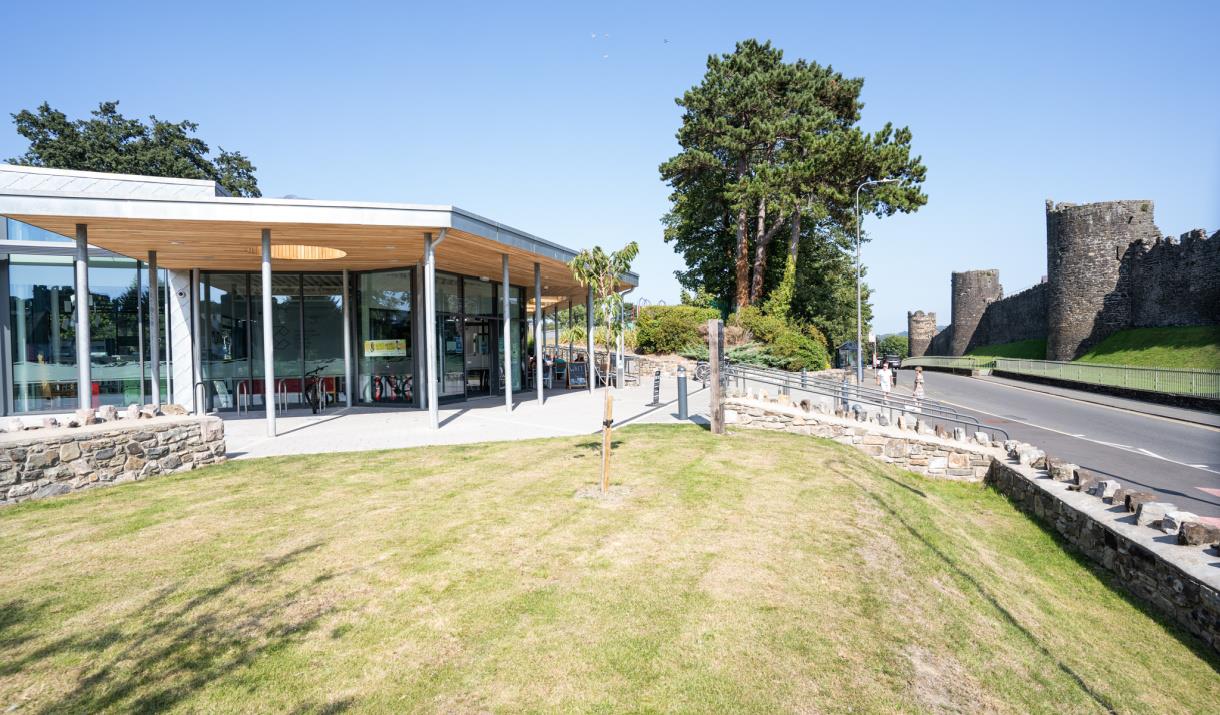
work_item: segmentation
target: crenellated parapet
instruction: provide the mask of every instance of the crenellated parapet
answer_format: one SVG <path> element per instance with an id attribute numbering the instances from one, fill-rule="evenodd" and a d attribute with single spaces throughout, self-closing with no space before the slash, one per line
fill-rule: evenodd
<path id="1" fill-rule="evenodd" d="M 932 340 L 936 334 L 936 316 L 934 312 L 927 313 L 921 311 L 908 312 L 908 354 L 913 357 L 919 357 L 927 354 Z"/>
<path id="2" fill-rule="evenodd" d="M 1085 204 L 1058 203 L 1046 201 L 1047 275 L 1044 282 L 1005 298 L 997 269 L 952 272 L 952 320 L 946 329 L 937 334 L 933 316 L 930 336 L 923 311 L 908 313 L 908 335 L 912 354 L 960 356 L 976 346 L 1046 338 L 1048 360 L 1071 360 L 1116 331 L 1129 328 L 1220 324 L 1220 231 L 1210 235 L 1198 228 L 1176 238 L 1162 237 L 1153 220 L 1154 204 L 1145 200 L 1116 201 Z"/>

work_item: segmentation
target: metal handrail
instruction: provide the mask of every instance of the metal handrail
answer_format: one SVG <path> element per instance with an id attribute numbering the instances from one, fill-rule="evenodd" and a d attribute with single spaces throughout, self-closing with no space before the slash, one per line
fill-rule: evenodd
<path id="1" fill-rule="evenodd" d="M 954 415 L 960 415 L 957 409 L 936 400 L 915 397 L 893 392 L 888 393 L 876 388 L 852 384 L 851 388 L 855 394 L 863 394 L 875 401 L 904 404 L 919 408 L 933 408 Z M 793 385 L 819 385 L 835 392 L 842 390 L 842 382 L 807 373 L 793 373 L 776 369 L 737 363 L 731 365 L 736 369 L 777 376 L 784 380 L 784 386 L 789 387 Z"/>
<path id="2" fill-rule="evenodd" d="M 998 371 L 1014 375 L 1036 377 L 1085 384 L 1216 400 L 1220 400 L 1220 370 L 1116 365 L 1097 363 L 975 356 L 923 356 L 902 360 L 902 367 L 917 367 Z"/>
<path id="3" fill-rule="evenodd" d="M 244 393 L 246 398 L 245 405 L 245 412 L 248 414 L 250 410 L 252 388 L 245 379 L 238 381 L 236 392 L 235 403 L 236 411 L 238 415 L 242 414 L 242 397 Z"/>
<path id="4" fill-rule="evenodd" d="M 280 379 L 276 381 L 275 392 L 275 403 L 274 408 L 278 414 L 279 411 L 287 412 L 288 406 L 288 391 L 285 379 Z"/>
<path id="5" fill-rule="evenodd" d="M 1181 368 L 1167 368 L 1011 358 L 995 358 L 994 370 L 1019 375 L 1025 375 L 1079 383 L 1166 394 L 1200 397 L 1207 399 L 1220 400 L 1220 370 L 1208 370 Z"/>
<path id="6" fill-rule="evenodd" d="M 993 368 L 996 358 L 976 356 L 922 356 L 920 357 L 909 357 L 901 360 L 901 367 L 905 368 L 922 367 L 972 370 L 984 370 Z"/>
<path id="7" fill-rule="evenodd" d="M 852 389 L 857 387 L 850 383 L 841 383 L 838 394 L 832 393 L 824 386 L 806 387 L 788 385 L 789 389 L 828 396 L 836 401 L 853 402 L 867 404 L 882 410 L 888 410 L 891 414 L 896 411 L 905 415 L 911 415 L 934 421 L 954 423 L 970 431 L 996 433 L 1003 435 L 1003 440 L 1007 441 L 1010 437 L 1006 430 L 998 427 L 981 425 L 977 419 L 969 415 L 947 414 L 936 407 L 925 405 L 912 409 L 905 405 L 875 400 L 866 396 L 862 397 Z M 726 371 L 732 376 L 734 372 L 739 379 L 785 387 L 782 382 L 762 376 L 754 375 L 747 375 L 740 371 L 738 365 L 730 365 Z"/>

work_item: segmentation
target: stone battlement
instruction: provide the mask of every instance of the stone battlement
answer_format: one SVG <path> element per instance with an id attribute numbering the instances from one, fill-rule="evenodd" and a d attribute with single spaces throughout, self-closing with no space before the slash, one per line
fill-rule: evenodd
<path id="1" fill-rule="evenodd" d="M 976 346 L 1045 338 L 1047 342 L 1047 360 L 1072 360 L 1112 333 L 1128 328 L 1220 324 L 1220 231 L 1209 237 L 1203 229 L 1194 229 L 1176 238 L 1163 236 L 1153 221 L 1154 205 L 1151 200 L 1127 200 L 1080 204 L 1046 200 L 1047 277 L 1044 282 L 1005 298 L 997 269 L 952 272 L 952 319 L 949 328 L 927 338 L 924 354 L 959 356 Z M 907 313 L 910 333 L 914 314 Z"/>

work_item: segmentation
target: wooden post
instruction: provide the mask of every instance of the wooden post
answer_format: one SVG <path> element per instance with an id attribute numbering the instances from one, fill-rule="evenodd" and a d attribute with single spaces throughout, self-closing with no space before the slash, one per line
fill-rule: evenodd
<path id="1" fill-rule="evenodd" d="M 715 434 L 725 434 L 721 368 L 723 357 L 723 322 L 719 319 L 710 319 L 708 323 L 709 346 L 710 388 L 710 410 L 711 432 Z"/>
<path id="2" fill-rule="evenodd" d="M 605 495 L 608 491 L 610 479 L 610 457 L 611 443 L 612 405 L 613 397 L 607 389 L 604 407 L 603 435 L 602 452 L 602 494 Z"/>

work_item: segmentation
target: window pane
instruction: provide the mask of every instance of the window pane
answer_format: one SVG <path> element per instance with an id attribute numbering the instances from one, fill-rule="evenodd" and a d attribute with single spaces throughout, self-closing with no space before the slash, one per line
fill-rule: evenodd
<path id="1" fill-rule="evenodd" d="M 411 312 L 411 273 L 406 270 L 360 274 L 358 281 L 357 302 L 357 347 L 360 382 L 359 401 L 366 403 L 411 403 L 414 399 L 413 372 L 413 348 Z"/>
<path id="2" fill-rule="evenodd" d="M 18 413 L 45 410 L 68 410 L 77 408 L 77 371 L 75 335 L 73 266 L 69 258 L 40 258 L 13 255 L 10 260 L 10 314 L 14 410 Z"/>
<path id="3" fill-rule="evenodd" d="M 135 261 L 124 259 L 92 258 L 89 262 L 90 318 L 90 354 L 93 397 L 92 403 L 95 407 L 104 404 L 120 406 L 140 402 L 141 364 L 139 360 L 139 311 L 137 307 L 140 291 Z"/>

